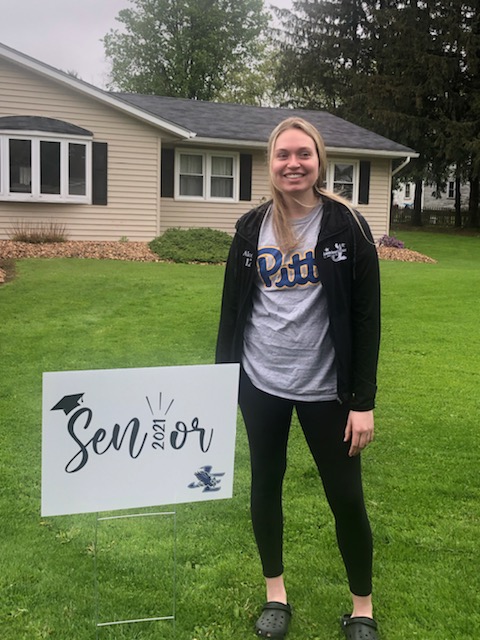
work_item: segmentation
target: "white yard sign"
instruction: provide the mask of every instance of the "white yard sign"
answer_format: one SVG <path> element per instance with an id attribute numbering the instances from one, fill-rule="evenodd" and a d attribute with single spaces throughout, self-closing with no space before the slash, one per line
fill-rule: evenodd
<path id="1" fill-rule="evenodd" d="M 239 368 L 237 364 L 59 372 L 43 373 L 42 509 L 42 516 L 104 511 L 225 498 L 232 497 Z"/>

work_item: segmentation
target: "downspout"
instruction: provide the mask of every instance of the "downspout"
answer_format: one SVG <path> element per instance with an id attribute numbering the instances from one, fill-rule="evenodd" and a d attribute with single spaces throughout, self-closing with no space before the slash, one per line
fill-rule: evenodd
<path id="1" fill-rule="evenodd" d="M 403 162 L 394 170 L 392 172 L 390 176 L 390 191 L 392 194 L 392 178 L 398 173 L 405 167 L 409 164 L 411 160 L 411 156 L 407 156 L 404 162 Z M 392 211 L 391 212 L 392 200 L 392 196 L 390 196 L 390 202 L 388 220 L 387 236 L 390 231 L 390 223 Z"/>
<path id="2" fill-rule="evenodd" d="M 396 175 L 399 172 L 406 166 L 410 163 L 411 159 L 411 156 L 408 156 L 405 161 L 398 166 L 395 170 L 393 170 L 391 175 L 392 177 Z"/>

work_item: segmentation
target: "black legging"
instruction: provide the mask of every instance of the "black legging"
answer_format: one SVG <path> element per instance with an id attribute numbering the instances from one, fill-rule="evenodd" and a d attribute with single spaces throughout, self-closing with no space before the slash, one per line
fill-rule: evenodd
<path id="1" fill-rule="evenodd" d="M 343 442 L 348 410 L 336 401 L 322 402 L 301 402 L 282 399 L 258 390 L 242 370 L 239 400 L 249 439 L 252 476 L 251 497 L 251 514 L 253 527 L 265 577 L 275 577 L 283 574 L 283 536 L 282 483 L 286 468 L 286 455 L 288 438 L 293 409 L 295 407 L 303 432 L 320 474 L 328 502 L 335 518 L 337 540 L 346 569 L 351 593 L 360 596 L 370 595 L 372 588 L 372 536 L 364 501 L 362 486 L 360 456 L 348 457 L 349 443 Z"/>

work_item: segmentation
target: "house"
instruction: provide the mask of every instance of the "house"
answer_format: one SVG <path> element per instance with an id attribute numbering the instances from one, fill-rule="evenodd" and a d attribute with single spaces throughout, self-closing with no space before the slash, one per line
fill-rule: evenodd
<path id="1" fill-rule="evenodd" d="M 444 188 L 440 188 L 434 184 L 426 182 L 423 183 L 421 210 L 446 211 L 455 211 L 455 205 L 456 186 L 455 179 L 455 169 L 453 166 L 447 178 Z M 393 193 L 393 204 L 401 208 L 413 208 L 415 195 L 415 183 L 411 182 L 401 183 Z M 460 186 L 460 200 L 462 209 L 468 208 L 470 185 L 463 182 Z"/>
<path id="2" fill-rule="evenodd" d="M 309 119 L 319 128 L 326 142 L 329 160 L 327 186 L 342 191 L 365 216 L 377 238 L 388 232 L 392 166 L 417 155 L 413 150 L 325 112 L 303 111 L 106 92 L 6 46 L 0 44 L 0 238 L 7 239 L 11 228 L 20 223 L 48 222 L 64 225 L 70 240 L 115 240 L 126 237 L 131 240 L 148 241 L 170 227 L 212 227 L 233 233 L 235 221 L 248 209 L 269 198 L 268 177 L 265 154 L 268 137 L 274 126 L 286 117 L 297 114 Z"/>

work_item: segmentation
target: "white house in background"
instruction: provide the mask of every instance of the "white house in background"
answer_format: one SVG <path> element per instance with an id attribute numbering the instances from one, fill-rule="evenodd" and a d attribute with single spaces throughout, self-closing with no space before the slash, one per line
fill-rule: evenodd
<path id="1" fill-rule="evenodd" d="M 318 127 L 325 139 L 329 160 L 327 175 L 328 187 L 342 191 L 365 216 L 377 238 L 389 231 L 392 168 L 417 155 L 413 150 L 323 111 L 301 111 L 160 97 L 106 92 L 10 48 L 0 44 L 0 238 L 8 239 L 8 230 L 17 223 L 51 222 L 64 225 L 70 240 L 115 240 L 126 236 L 131 240 L 148 241 L 170 227 L 211 227 L 233 233 L 235 221 L 248 209 L 269 198 L 268 177 L 265 155 L 268 137 L 274 126 L 288 116 L 299 115 L 308 119 Z"/>
<path id="2" fill-rule="evenodd" d="M 455 210 L 455 191 L 456 189 L 454 172 L 451 172 L 446 183 L 446 188 L 439 191 L 436 184 L 424 183 L 423 188 L 422 201 L 421 210 Z M 393 193 L 393 204 L 401 208 L 413 208 L 415 193 L 415 183 L 411 182 L 407 182 L 400 185 Z M 470 189 L 469 184 L 462 184 L 460 188 L 461 207 L 464 209 L 468 208 L 469 195 Z"/>

